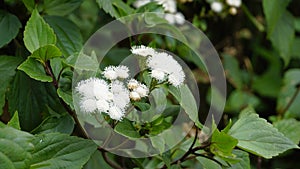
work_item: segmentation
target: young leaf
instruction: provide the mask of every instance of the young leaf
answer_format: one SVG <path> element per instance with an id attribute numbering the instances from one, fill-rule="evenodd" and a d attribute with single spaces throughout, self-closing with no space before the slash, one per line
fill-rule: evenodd
<path id="1" fill-rule="evenodd" d="M 43 6 L 44 12 L 48 14 L 49 15 L 59 15 L 61 16 L 66 15 L 70 13 L 74 10 L 80 6 L 83 1 L 84 0 L 44 0 L 43 2 Z"/>
<path id="2" fill-rule="evenodd" d="M 244 114 L 232 127 L 228 133 L 230 135 L 238 140 L 238 147 L 252 153 L 269 159 L 287 150 L 294 148 L 298 148 L 299 147 L 281 133 L 269 123 L 265 119 L 261 118 L 256 114 L 252 113 L 248 114 Z"/>
<path id="3" fill-rule="evenodd" d="M 1 115 L 3 110 L 2 107 L 4 106 L 5 102 L 5 96 L 7 89 L 10 85 L 10 83 L 12 80 L 16 72 L 15 71 L 18 65 L 21 63 L 22 59 L 23 58 L 18 57 L 8 56 L 0 56 L 0 72 L 1 76 L 0 81 L 0 115 Z"/>
<path id="4" fill-rule="evenodd" d="M 79 29 L 74 23 L 67 19 L 63 17 L 55 16 L 45 16 L 44 18 L 47 23 L 52 27 L 54 31 L 57 36 L 57 42 L 56 44 L 60 49 L 65 57 L 72 55 L 81 51 L 83 41 L 80 30 Z"/>
<path id="5" fill-rule="evenodd" d="M 16 111 L 13 116 L 8 123 L 7 126 L 10 126 L 16 129 L 20 130 L 21 128 L 20 129 L 19 116 L 17 111 Z"/>
<path id="6" fill-rule="evenodd" d="M 24 33 L 24 43 L 26 47 L 31 53 L 40 48 L 46 45 L 53 44 L 53 46 L 56 42 L 56 36 L 53 30 L 43 19 L 39 14 L 37 9 L 34 9 L 30 18 L 27 22 Z"/>
<path id="7" fill-rule="evenodd" d="M 28 59 L 21 64 L 18 68 L 18 70 L 22 70 L 24 72 L 29 76 L 34 79 L 43 82 L 52 82 L 53 79 L 50 76 L 46 75 L 46 73 L 43 67 L 35 58 L 29 57 Z"/>
<path id="8" fill-rule="evenodd" d="M 128 119 L 124 119 L 121 121 L 119 121 L 117 125 L 116 125 L 114 130 L 118 133 L 126 137 L 131 138 L 139 138 L 140 136 L 140 135 L 136 130 L 132 124 Z"/>
<path id="9" fill-rule="evenodd" d="M 36 136 L 32 143 L 35 147 L 32 153 L 32 158 L 30 168 L 33 169 L 51 169 L 64 168 L 81 169 L 85 163 L 89 160 L 90 156 L 94 153 L 97 148 L 96 144 L 90 140 L 86 140 L 76 137 L 63 134 L 55 133 L 51 133 L 49 134 L 45 134 Z"/>
<path id="10" fill-rule="evenodd" d="M 16 16 L 4 11 L 0 10 L 0 44 L 0 48 L 7 44 L 13 39 L 16 37 L 19 31 L 19 30 L 22 26 L 19 20 Z"/>
<path id="11" fill-rule="evenodd" d="M 54 45 L 46 45 L 42 47 L 41 47 L 33 52 L 31 56 L 29 57 L 35 58 L 44 65 L 45 65 L 46 61 L 50 60 L 51 59 L 56 57 L 60 57 L 62 54 L 60 50 Z"/>
<path id="12" fill-rule="evenodd" d="M 300 138 L 300 122 L 295 119 L 285 119 L 278 121 L 273 124 L 275 128 L 276 128 L 282 133 L 296 144 L 299 144 Z"/>

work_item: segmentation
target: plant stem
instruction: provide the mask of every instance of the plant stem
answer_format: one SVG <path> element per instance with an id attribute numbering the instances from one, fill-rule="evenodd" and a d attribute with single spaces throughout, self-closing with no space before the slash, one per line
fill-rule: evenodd
<path id="1" fill-rule="evenodd" d="M 265 30 L 264 26 L 259 22 L 257 20 L 250 12 L 247 7 L 243 4 L 241 7 L 243 11 L 244 11 L 246 15 L 249 19 L 255 26 L 260 32 L 264 32 Z"/>
<path id="2" fill-rule="evenodd" d="M 288 110 L 296 99 L 298 95 L 300 92 L 300 84 L 299 84 L 296 86 L 297 88 L 292 97 L 289 101 L 285 108 L 280 111 L 279 112 L 280 115 L 283 115 L 287 110 L 288 112 Z"/>

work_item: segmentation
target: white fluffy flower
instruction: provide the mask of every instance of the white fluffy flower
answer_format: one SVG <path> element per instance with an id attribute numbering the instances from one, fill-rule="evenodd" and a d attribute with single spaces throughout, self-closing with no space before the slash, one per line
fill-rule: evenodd
<path id="1" fill-rule="evenodd" d="M 165 79 L 166 73 L 163 71 L 159 69 L 155 69 L 151 71 L 151 77 L 156 79 L 160 81 L 163 81 Z"/>
<path id="2" fill-rule="evenodd" d="M 96 105 L 99 112 L 107 112 L 109 109 L 109 103 L 105 100 L 101 99 L 97 101 L 96 100 Z"/>
<path id="3" fill-rule="evenodd" d="M 111 106 L 108 112 L 109 115 L 112 119 L 117 120 L 122 120 L 122 119 L 124 115 L 124 113 L 119 107 L 115 106 Z"/>
<path id="4" fill-rule="evenodd" d="M 133 4 L 134 7 L 137 8 L 138 8 L 147 4 L 151 2 L 151 0 L 136 0 Z"/>
<path id="5" fill-rule="evenodd" d="M 160 52 L 153 56 L 148 58 L 147 61 L 147 65 L 151 70 L 152 71 L 161 71 L 167 74 L 169 81 L 172 85 L 177 86 L 182 84 L 185 78 L 185 75 L 181 66 L 172 56 L 167 53 L 163 52 Z M 161 80 L 161 78 L 157 78 L 156 77 L 152 75 L 152 77 L 156 78 L 158 80 Z M 171 77 L 171 81 L 170 79 L 170 75 L 172 75 Z"/>
<path id="6" fill-rule="evenodd" d="M 181 25 L 185 23 L 185 19 L 184 15 L 180 12 L 177 12 L 175 15 L 175 19 L 177 24 Z"/>
<path id="7" fill-rule="evenodd" d="M 82 96 L 86 98 L 92 99 L 94 98 L 101 99 L 112 99 L 112 96 L 110 90 L 109 92 L 109 87 L 107 83 L 104 80 L 96 78 L 89 78 L 91 79 L 84 80 L 78 83 L 77 87 L 75 88 L 79 93 Z"/>
<path id="8" fill-rule="evenodd" d="M 142 84 L 140 84 L 134 91 L 138 93 L 141 97 L 145 97 L 148 96 L 149 89 L 148 89 L 146 85 Z"/>
<path id="9" fill-rule="evenodd" d="M 116 67 L 112 66 L 107 66 L 109 67 L 106 67 L 102 73 L 104 76 L 106 78 L 110 80 L 115 80 L 118 76 L 118 75 L 116 71 Z"/>
<path id="10" fill-rule="evenodd" d="M 92 113 L 96 111 L 97 110 L 97 106 L 96 101 L 95 99 L 85 99 L 81 101 L 80 104 L 80 108 L 86 113 Z"/>
<path id="11" fill-rule="evenodd" d="M 240 7 L 242 3 L 242 1 L 240 0 L 226 0 L 226 3 L 230 6 L 236 7 Z"/>
<path id="12" fill-rule="evenodd" d="M 128 106 L 129 102 L 130 102 L 129 93 L 128 89 L 126 88 L 122 82 L 118 81 L 113 81 L 111 84 L 111 90 L 114 96 L 113 100 L 114 104 L 118 106 L 119 108 L 123 110 L 124 109 Z"/>
<path id="13" fill-rule="evenodd" d="M 129 70 L 127 66 L 121 65 L 117 67 L 116 67 L 115 71 L 116 71 L 118 77 L 123 79 L 128 78 L 129 74 Z"/>
<path id="14" fill-rule="evenodd" d="M 221 2 L 215 1 L 210 4 L 211 8 L 214 12 L 218 13 L 222 12 L 223 8 L 223 4 Z"/>
<path id="15" fill-rule="evenodd" d="M 130 92 L 130 99 L 135 100 L 133 101 L 137 101 L 141 99 L 141 96 L 139 95 L 140 94 L 135 91 L 131 91 L 133 92 Z"/>
<path id="16" fill-rule="evenodd" d="M 131 48 L 131 52 L 134 54 L 146 57 L 148 56 L 152 56 L 156 54 L 156 52 L 153 48 L 144 46 L 145 45 L 140 45 L 142 46 L 134 46 Z"/>
<path id="17" fill-rule="evenodd" d="M 138 81 L 134 79 L 130 79 L 127 85 L 128 89 L 136 89 L 138 87 L 139 83 Z"/>
<path id="18" fill-rule="evenodd" d="M 176 0 L 155 0 L 157 3 L 162 5 L 165 11 L 172 13 L 175 13 L 177 11 Z"/>

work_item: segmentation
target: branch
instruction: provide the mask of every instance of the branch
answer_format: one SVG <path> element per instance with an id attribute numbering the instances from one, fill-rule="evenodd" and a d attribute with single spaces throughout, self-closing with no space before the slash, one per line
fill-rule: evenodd
<path id="1" fill-rule="evenodd" d="M 297 84 L 296 87 L 297 88 L 295 92 L 292 97 L 288 103 L 285 108 L 280 111 L 279 112 L 280 115 L 284 114 L 290 107 L 296 99 L 298 94 L 300 93 L 300 84 Z"/>

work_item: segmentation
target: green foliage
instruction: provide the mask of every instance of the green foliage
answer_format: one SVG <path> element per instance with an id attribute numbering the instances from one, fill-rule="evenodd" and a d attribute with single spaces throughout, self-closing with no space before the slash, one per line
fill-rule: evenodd
<path id="1" fill-rule="evenodd" d="M 5 11 L 0 10 L 0 38 L 1 36 L 0 43 L 0 48 L 7 44 L 16 37 L 19 31 L 19 30 L 22 26 L 19 20 L 16 16 L 9 13 Z"/>

